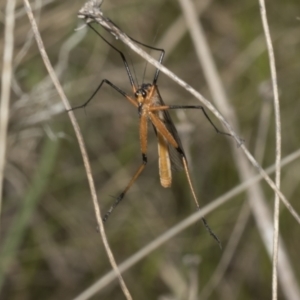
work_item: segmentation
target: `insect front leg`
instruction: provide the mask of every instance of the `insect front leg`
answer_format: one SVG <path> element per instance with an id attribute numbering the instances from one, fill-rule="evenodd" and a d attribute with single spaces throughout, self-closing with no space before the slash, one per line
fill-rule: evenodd
<path id="1" fill-rule="evenodd" d="M 118 87 L 112 83 L 108 80 L 107 79 L 103 79 L 91 96 L 90 96 L 86 102 L 81 105 L 74 107 L 67 111 L 77 110 L 75 109 L 85 108 L 90 102 L 101 88 L 103 85 L 105 83 L 112 87 L 113 88 L 122 95 L 132 104 L 136 107 L 138 106 L 135 100 L 133 99 L 122 90 Z"/>

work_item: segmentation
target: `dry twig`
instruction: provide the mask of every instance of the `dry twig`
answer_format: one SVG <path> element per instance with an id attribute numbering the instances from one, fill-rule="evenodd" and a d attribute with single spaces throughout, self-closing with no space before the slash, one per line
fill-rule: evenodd
<path id="1" fill-rule="evenodd" d="M 3 59 L 2 78 L 1 91 L 0 114 L 0 179 L 0 215 L 1 217 L 2 197 L 3 183 L 6 152 L 7 129 L 9 118 L 9 111 L 10 93 L 11 87 L 12 69 L 12 64 L 14 44 L 14 32 L 15 16 L 14 14 L 16 1 L 14 0 L 8 0 L 6 8 L 5 29 L 5 38 Z"/>
<path id="2" fill-rule="evenodd" d="M 281 153 L 281 130 L 280 109 L 278 88 L 274 52 L 273 47 L 268 24 L 266 12 L 265 1 L 263 0 L 259 0 L 260 9 L 261 15 L 267 46 L 270 65 L 272 82 L 274 101 L 275 121 L 276 143 L 276 170 L 275 181 L 279 190 L 280 188 L 280 181 L 281 171 L 280 167 Z M 273 258 L 272 265 L 273 263 L 272 282 L 272 299 L 274 300 L 278 299 L 278 274 L 277 270 L 278 262 L 279 232 L 279 216 L 280 202 L 277 192 L 275 194 L 274 217 L 273 215 L 274 222 L 273 245 Z"/>
<path id="3" fill-rule="evenodd" d="M 75 132 L 79 145 L 84 163 L 89 184 L 94 207 L 95 212 L 100 234 L 106 251 L 110 262 L 118 278 L 123 292 L 127 299 L 132 299 L 129 291 L 122 277 L 118 268 L 112 252 L 108 243 L 103 224 L 97 197 L 91 169 L 89 162 L 82 135 L 79 127 L 74 115 L 72 111 L 69 111 L 69 116 Z M 67 98 L 66 97 L 51 64 L 47 54 L 44 47 L 37 25 L 33 15 L 31 7 L 28 0 L 24 0 L 24 2 L 27 12 L 41 56 L 51 78 L 63 102 L 66 109 L 68 110 L 71 108 Z"/>

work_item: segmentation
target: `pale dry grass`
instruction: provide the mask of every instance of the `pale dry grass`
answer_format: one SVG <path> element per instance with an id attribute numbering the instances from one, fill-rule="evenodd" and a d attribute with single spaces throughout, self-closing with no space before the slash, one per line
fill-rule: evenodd
<path id="1" fill-rule="evenodd" d="M 267 216 L 272 208 L 272 195 L 265 185 L 252 184 L 244 195 L 237 196 L 219 208 L 214 200 L 220 195 L 229 200 L 225 193 L 241 181 L 237 176 L 239 149 L 230 141 L 216 135 L 203 117 L 191 112 L 183 112 L 174 116 L 180 130 L 202 204 L 213 203 L 201 213 L 213 210 L 209 217 L 210 224 L 227 247 L 222 253 L 200 225 L 189 226 L 201 216 L 185 217 L 192 213 L 194 208 L 184 177 L 176 173 L 174 188 L 164 191 L 159 185 L 157 176 L 155 139 L 150 134 L 149 167 L 108 222 L 106 228 L 111 247 L 118 261 L 124 261 L 127 271 L 124 278 L 134 298 L 180 298 L 180 292 L 189 289 L 191 300 L 198 292 L 202 299 L 271 298 L 271 269 L 268 257 L 272 251 L 272 223 Z M 1 277 L 2 294 L 12 299 L 20 296 L 24 299 L 33 297 L 63 299 L 78 296 L 98 278 L 104 288 L 99 297 L 117 299 L 122 297 L 116 285 L 107 286 L 113 277 L 103 285 L 109 267 L 102 245 L 97 239 L 96 224 L 79 152 L 62 106 L 44 68 L 33 39 L 25 12 L 19 2 L 15 13 L 16 17 L 13 70 L 13 90 L 6 148 L 7 152 L 2 220 L 1 263 L 10 261 Z M 207 1 L 201 20 L 211 52 L 230 102 L 218 109 L 226 116 L 226 110 L 232 107 L 237 117 L 227 119 L 245 140 L 245 144 L 263 166 L 271 165 L 275 159 L 270 96 L 258 93 L 258 87 L 270 78 L 258 3 L 220 3 Z M 34 1 L 35 15 L 40 15 L 39 26 L 44 44 L 61 82 L 73 106 L 83 102 L 92 92 L 102 78 L 108 78 L 129 93 L 128 80 L 119 57 L 91 32 L 72 32 L 76 26 L 76 13 L 82 3 L 50 1 L 46 2 Z M 85 112 L 76 112 L 84 135 L 102 208 L 107 208 L 113 200 L 109 195 L 116 195 L 125 185 L 139 162 L 139 149 L 136 123 L 138 115 L 115 93 L 105 88 Z M 191 43 L 182 24 L 182 13 L 176 3 L 157 1 L 114 1 L 103 4 L 103 11 L 127 33 L 139 40 L 152 45 L 157 41 L 168 50 L 165 65 L 212 100 Z M 298 123 L 297 110 L 299 66 L 296 49 L 299 45 L 299 25 L 293 18 L 293 8 L 279 7 L 280 19 L 273 7 L 268 14 L 274 45 L 281 96 L 283 148 L 283 158 L 300 147 L 296 129 Z M 299 288 L 296 282 L 300 272 L 297 263 L 299 225 L 281 208 L 280 217 L 282 221 L 281 232 L 285 245 L 284 260 L 291 261 L 282 277 L 286 280 L 278 290 L 287 299 L 298 299 Z M 293 156 L 293 164 L 283 168 L 281 189 L 298 212 L 298 193 L 297 156 Z M 196 103 L 193 98 L 162 75 L 159 82 L 162 95 L 167 103 Z M 133 63 L 138 77 L 143 73 L 144 62 L 131 53 L 119 41 L 115 43 Z M 183 262 L 186 252 L 203 258 L 196 264 Z M 248 198 L 254 220 L 250 217 L 245 204 L 237 200 Z M 148 65 L 146 78 L 150 80 L 153 69 Z M 182 219 L 188 225 L 171 228 Z M 169 229 L 172 235 L 155 238 Z M 181 23 L 177 36 L 171 33 Z M 249 194 L 249 190 L 256 186 L 260 190 Z M 156 247 L 143 247 L 152 242 Z"/>

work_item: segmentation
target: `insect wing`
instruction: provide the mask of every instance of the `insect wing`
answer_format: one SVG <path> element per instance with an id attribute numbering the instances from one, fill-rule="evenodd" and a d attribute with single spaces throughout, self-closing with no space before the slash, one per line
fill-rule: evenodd
<path id="1" fill-rule="evenodd" d="M 181 149 L 183 149 L 181 141 L 176 128 L 174 124 L 168 111 L 167 110 L 163 110 L 158 112 L 158 116 L 160 119 L 165 125 L 168 130 L 172 135 Z M 168 143 L 169 154 L 171 162 L 172 168 L 172 169 L 178 171 L 183 169 L 182 157 L 180 153 L 171 145 Z M 156 100 L 158 106 L 165 106 L 165 103 L 164 103 L 157 87 L 156 88 L 157 94 L 158 96 Z"/>
<path id="2" fill-rule="evenodd" d="M 159 170 L 159 174 L 161 185 L 166 188 L 170 187 L 172 183 L 171 161 L 170 156 L 169 147 L 168 143 L 164 137 L 160 132 L 157 132 L 158 144 L 158 152 Z"/>

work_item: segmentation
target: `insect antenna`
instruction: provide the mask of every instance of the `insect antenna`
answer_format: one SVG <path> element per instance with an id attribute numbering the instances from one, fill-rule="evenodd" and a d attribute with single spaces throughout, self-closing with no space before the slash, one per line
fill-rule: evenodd
<path id="1" fill-rule="evenodd" d="M 142 83 L 144 83 L 146 71 L 148 65 L 148 61 L 146 61 L 144 71 L 143 72 Z"/>
<path id="2" fill-rule="evenodd" d="M 164 49 L 151 46 L 150 46 L 138 41 L 131 37 L 129 37 L 130 39 L 136 43 L 145 47 L 149 49 L 155 50 L 156 51 L 160 51 L 161 53 L 158 61 L 159 61 L 160 65 L 162 62 L 165 54 L 165 50 Z M 159 76 L 160 70 L 158 69 L 157 68 L 154 76 L 153 82 L 154 86 L 157 82 Z"/>
<path id="3" fill-rule="evenodd" d="M 138 77 L 137 77 L 133 62 L 131 55 L 129 53 L 129 58 L 130 62 L 133 72 L 134 77 L 137 84 L 137 88 L 139 85 Z"/>

